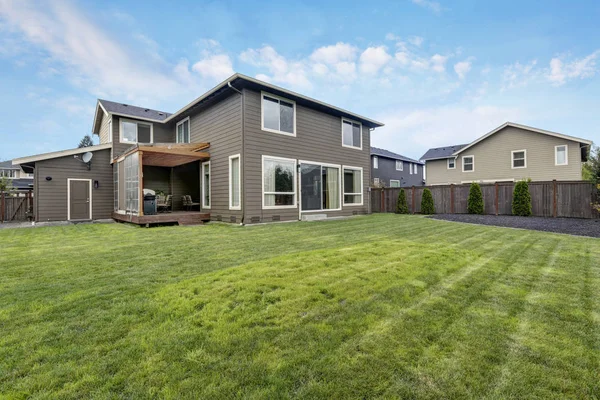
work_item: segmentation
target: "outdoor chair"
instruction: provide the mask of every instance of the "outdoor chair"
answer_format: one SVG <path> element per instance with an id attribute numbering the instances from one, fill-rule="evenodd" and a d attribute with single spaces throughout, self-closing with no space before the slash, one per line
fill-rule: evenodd
<path id="1" fill-rule="evenodd" d="M 191 195 L 184 195 L 182 197 L 184 208 L 188 210 L 189 211 L 193 210 L 194 207 L 196 207 L 200 208 L 200 203 L 198 202 L 193 202 Z"/>
<path id="2" fill-rule="evenodd" d="M 165 199 L 165 196 L 160 195 L 158 196 L 157 197 L 157 210 L 167 212 L 172 211 L 172 195 L 167 195 Z"/>

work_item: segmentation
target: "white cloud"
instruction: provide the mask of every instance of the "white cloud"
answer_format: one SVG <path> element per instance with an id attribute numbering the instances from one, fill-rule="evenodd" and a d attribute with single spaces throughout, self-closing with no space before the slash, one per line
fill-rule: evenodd
<path id="1" fill-rule="evenodd" d="M 454 70 L 460 79 L 463 80 L 468 72 L 471 70 L 472 64 L 470 60 L 466 60 L 466 61 L 459 62 L 454 65 Z"/>
<path id="2" fill-rule="evenodd" d="M 519 62 L 506 66 L 503 72 L 503 86 L 502 90 L 518 87 L 521 87 L 526 85 L 533 80 L 537 78 L 537 70 L 534 69 L 537 64 L 537 60 L 533 60 L 526 64 L 522 64 Z"/>
<path id="3" fill-rule="evenodd" d="M 341 62 L 345 62 L 354 61 L 358 52 L 358 48 L 349 44 L 338 42 L 337 44 L 318 48 L 311 54 L 310 59 L 314 62 L 333 65 Z"/>
<path id="4" fill-rule="evenodd" d="M 549 81 L 556 85 L 562 85 L 569 80 L 576 79 L 581 79 L 593 77 L 598 71 L 596 64 L 596 60 L 600 54 L 600 50 L 599 50 L 585 57 L 569 62 L 565 62 L 564 58 L 556 57 L 550 60 L 550 69 L 546 76 Z"/>
<path id="5" fill-rule="evenodd" d="M 431 57 L 431 67 L 434 71 L 442 73 L 445 72 L 445 65 L 448 58 L 447 56 L 443 56 L 439 54 L 435 54 L 435 55 Z"/>
<path id="6" fill-rule="evenodd" d="M 215 55 L 211 55 L 197 62 L 193 65 L 192 69 L 204 77 L 213 79 L 219 81 L 223 80 L 234 74 L 232 63 L 228 55 L 224 54 L 217 54 Z"/>
<path id="7" fill-rule="evenodd" d="M 419 36 L 412 36 L 408 38 L 408 42 L 415 46 L 420 47 L 423 43 L 424 42 L 424 38 Z"/>
<path id="8" fill-rule="evenodd" d="M 432 11 L 436 14 L 440 14 L 441 13 L 443 9 L 440 3 L 436 2 L 437 1 L 425 0 L 411 0 L 412 2 L 413 3 L 420 6 L 428 9 Z"/>
<path id="9" fill-rule="evenodd" d="M 370 74 L 376 73 L 385 65 L 390 61 L 392 57 L 388 54 L 385 46 L 379 46 L 377 47 L 369 47 L 361 54 L 360 59 L 360 70 L 365 73 Z"/>
<path id="10" fill-rule="evenodd" d="M 305 65 L 301 62 L 289 62 L 272 47 L 268 45 L 258 49 L 248 49 L 240 54 L 240 60 L 255 67 L 266 69 L 270 74 L 268 79 L 273 82 L 290 85 L 294 87 L 307 89 L 312 87 L 307 75 Z M 261 76 L 266 77 L 267 75 L 261 73 Z"/>

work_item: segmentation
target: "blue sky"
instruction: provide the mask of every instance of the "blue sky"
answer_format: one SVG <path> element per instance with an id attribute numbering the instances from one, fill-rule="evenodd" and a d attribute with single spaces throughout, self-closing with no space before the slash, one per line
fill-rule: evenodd
<path id="1" fill-rule="evenodd" d="M 107 1 L 99 2 L 0 0 L 0 160 L 75 147 L 82 136 L 90 132 L 97 97 L 173 112 L 236 71 L 256 77 L 387 123 L 372 133 L 372 144 L 418 159 L 430 147 L 468 142 L 509 120 L 600 142 L 600 65 L 600 1 L 544 1 L 505 1 L 501 2 L 432 0 L 295 2 L 229 2 L 178 1 L 176 6 L 163 1 Z"/>

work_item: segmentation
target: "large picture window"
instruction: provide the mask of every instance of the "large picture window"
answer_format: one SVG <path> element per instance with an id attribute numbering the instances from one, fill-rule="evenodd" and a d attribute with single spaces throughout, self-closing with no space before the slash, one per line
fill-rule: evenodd
<path id="1" fill-rule="evenodd" d="M 240 155 L 239 155 L 230 156 L 229 159 L 229 210 L 241 210 L 241 190 Z"/>
<path id="2" fill-rule="evenodd" d="M 351 167 L 345 166 L 343 170 L 344 174 L 344 196 L 343 205 L 363 205 L 363 172 L 362 168 L 358 167 Z"/>
<path id="3" fill-rule="evenodd" d="M 296 135 L 295 125 L 295 102 L 272 95 L 266 93 L 262 93 L 262 129 L 268 131 L 294 136 Z"/>
<path id="4" fill-rule="evenodd" d="M 361 132 L 362 128 L 360 123 L 356 122 L 350 120 L 342 119 L 342 145 L 345 147 L 349 147 L 358 149 L 362 149 Z"/>
<path id="5" fill-rule="evenodd" d="M 153 133 L 152 124 L 148 123 L 124 119 L 120 119 L 120 142 L 127 143 L 153 143 Z"/>
<path id="6" fill-rule="evenodd" d="M 341 210 L 341 205 L 340 194 L 341 190 L 340 173 L 340 166 L 327 164 L 322 164 L 303 162 L 301 165 L 301 201 L 302 211 Z"/>
<path id="7" fill-rule="evenodd" d="M 293 159 L 288 159 L 276 157 L 263 156 L 263 209 L 280 208 L 296 208 L 296 161 Z"/>
<path id="8" fill-rule="evenodd" d="M 176 142 L 179 143 L 190 143 L 190 119 L 189 117 L 177 123 L 176 128 Z"/>

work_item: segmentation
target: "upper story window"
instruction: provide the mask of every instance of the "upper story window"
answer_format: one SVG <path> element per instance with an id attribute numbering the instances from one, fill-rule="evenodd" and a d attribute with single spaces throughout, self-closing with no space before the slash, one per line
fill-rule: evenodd
<path id="1" fill-rule="evenodd" d="M 120 142 L 127 143 L 153 143 L 153 127 L 151 123 L 130 120 L 124 119 L 120 119 Z"/>
<path id="2" fill-rule="evenodd" d="M 361 136 L 362 127 L 360 123 L 345 119 L 342 118 L 342 145 L 345 147 L 349 147 L 363 150 L 362 149 L 362 143 Z"/>
<path id="3" fill-rule="evenodd" d="M 179 143 L 190 143 L 190 118 L 188 117 L 176 124 L 176 142 Z"/>
<path id="4" fill-rule="evenodd" d="M 13 178 L 17 177 L 16 176 L 16 170 L 10 169 L 4 169 L 0 170 L 0 177 Z"/>
<path id="5" fill-rule="evenodd" d="M 262 92 L 262 130 L 293 136 L 296 136 L 296 131 L 295 102 L 266 93 Z"/>
<path id="6" fill-rule="evenodd" d="M 560 146 L 555 146 L 555 165 L 559 166 L 564 165 L 568 165 L 568 145 L 558 145 Z"/>
<path id="7" fill-rule="evenodd" d="M 378 169 L 378 158 L 379 157 L 375 156 L 373 158 L 373 167 L 374 169 Z"/>
<path id="8" fill-rule="evenodd" d="M 512 163 L 512 167 L 513 169 L 520 168 L 526 168 L 526 150 L 518 150 L 516 151 L 512 151 L 511 153 Z"/>
<path id="9" fill-rule="evenodd" d="M 455 163 L 456 159 L 454 158 L 450 158 L 448 159 L 447 160 L 447 168 L 450 169 L 455 169 L 456 167 Z"/>
<path id="10" fill-rule="evenodd" d="M 396 160 L 396 170 L 399 171 L 403 171 L 403 161 L 399 160 Z"/>
<path id="11" fill-rule="evenodd" d="M 470 155 L 471 156 L 463 156 L 462 159 L 462 171 L 465 172 L 474 172 L 474 156 Z"/>

